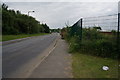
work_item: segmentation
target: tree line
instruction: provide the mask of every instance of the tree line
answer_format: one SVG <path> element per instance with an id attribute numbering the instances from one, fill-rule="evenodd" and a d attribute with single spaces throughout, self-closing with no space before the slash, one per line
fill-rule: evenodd
<path id="1" fill-rule="evenodd" d="M 14 34 L 12 35 L 21 34 L 27 34 L 42 33 L 49 33 L 50 31 L 49 27 L 46 23 L 44 24 L 42 23 L 41 25 L 40 22 L 36 20 L 36 19 L 31 16 L 25 15 L 26 14 L 21 14 L 21 12 L 19 11 L 11 10 L 7 8 L 9 7 L 5 4 L 2 4 L 2 34 L 5 35 Z"/>

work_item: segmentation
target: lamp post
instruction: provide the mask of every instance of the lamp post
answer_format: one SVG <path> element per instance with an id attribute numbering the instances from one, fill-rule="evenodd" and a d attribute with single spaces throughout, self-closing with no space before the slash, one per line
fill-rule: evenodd
<path id="1" fill-rule="evenodd" d="M 28 24 L 28 33 L 29 35 L 30 26 Z M 28 15 L 29 17 L 29 13 L 32 12 L 36 12 L 34 11 L 28 11 Z"/>
<path id="2" fill-rule="evenodd" d="M 34 11 L 28 11 L 28 15 L 29 17 L 29 13 L 32 12 L 36 12 Z"/>

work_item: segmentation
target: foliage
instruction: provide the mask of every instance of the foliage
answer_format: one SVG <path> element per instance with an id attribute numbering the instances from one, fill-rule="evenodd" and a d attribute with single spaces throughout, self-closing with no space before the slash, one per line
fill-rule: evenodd
<path id="1" fill-rule="evenodd" d="M 92 40 L 98 39 L 102 39 L 102 35 L 100 34 L 99 33 L 96 29 L 92 28 L 94 29 L 88 28 L 84 28 L 82 29 L 83 31 L 82 36 L 83 34 L 82 38 L 83 36 L 83 39 Z"/>
<path id="2" fill-rule="evenodd" d="M 67 28 L 63 28 L 62 27 L 61 32 L 60 34 L 62 39 L 64 39 L 66 37 L 67 33 Z"/>
<path id="3" fill-rule="evenodd" d="M 59 28 L 57 29 L 51 29 L 51 33 L 54 32 L 58 32 L 59 33 L 61 29 Z"/>
<path id="4" fill-rule="evenodd" d="M 49 33 L 50 31 L 48 26 L 46 25 L 48 24 L 43 24 L 40 26 L 43 26 L 44 30 L 45 33 Z"/>
<path id="5" fill-rule="evenodd" d="M 70 42 L 69 52 L 77 52 L 80 48 L 81 47 L 80 44 L 80 37 L 79 36 L 75 36 L 71 38 L 69 42 Z M 78 42 L 79 42 L 79 43 L 78 44 Z"/>
<path id="6" fill-rule="evenodd" d="M 100 27 L 95 27 L 97 26 L 93 27 L 94 29 L 98 30 L 102 30 L 102 28 Z"/>
<path id="7" fill-rule="evenodd" d="M 119 54 L 117 45 L 120 45 L 120 44 L 116 44 L 116 35 L 113 34 L 109 35 L 106 34 L 105 36 L 104 34 L 99 32 L 99 31 L 96 30 L 98 29 L 90 28 L 83 28 L 82 31 L 82 42 L 79 36 L 75 34 L 73 35 L 69 35 L 71 34 L 70 31 L 66 31 L 67 34 L 65 38 L 67 38 L 70 40 L 68 41 L 70 45 L 69 50 L 71 52 L 83 52 L 87 54 L 92 55 L 103 57 L 116 58 L 114 59 L 118 58 Z M 69 29 L 70 30 L 73 28 Z"/>
<path id="8" fill-rule="evenodd" d="M 22 15 L 20 11 L 9 10 L 7 5 L 3 4 L 2 5 L 2 28 L 3 34 L 27 34 L 42 33 L 49 33 L 49 26 L 48 28 L 47 24 L 40 24 L 40 22 L 39 22 L 34 18 L 30 16 L 23 14 Z"/>
<path id="9" fill-rule="evenodd" d="M 70 37 L 70 32 L 71 26 L 67 26 L 67 27 L 62 28 L 60 32 L 61 38 L 66 39 L 68 42 L 70 40 L 71 36 Z"/>

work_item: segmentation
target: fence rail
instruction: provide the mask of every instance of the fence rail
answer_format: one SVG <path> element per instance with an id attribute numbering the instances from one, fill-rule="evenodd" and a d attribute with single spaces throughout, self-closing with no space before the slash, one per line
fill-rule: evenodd
<path id="1" fill-rule="evenodd" d="M 118 14 L 112 14 L 114 15 L 101 16 L 95 17 L 91 17 L 83 18 L 83 23 L 82 27 L 84 28 L 87 27 L 85 28 L 92 27 L 96 27 L 94 26 L 98 27 L 101 27 L 103 31 L 104 30 L 109 31 L 113 30 L 117 30 L 118 24 Z"/>

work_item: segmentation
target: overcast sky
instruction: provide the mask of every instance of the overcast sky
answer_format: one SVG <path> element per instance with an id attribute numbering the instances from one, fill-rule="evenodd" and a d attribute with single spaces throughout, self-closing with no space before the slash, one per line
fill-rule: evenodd
<path id="1" fill-rule="evenodd" d="M 38 21 L 45 23 L 47 23 L 50 27 L 51 28 L 61 28 L 65 26 L 65 22 L 66 23 L 70 25 L 74 24 L 74 23 L 82 17 L 84 18 L 85 17 L 103 16 L 105 15 L 116 14 L 118 13 L 118 4 L 117 0 L 116 2 L 19 2 L 15 1 L 17 2 L 4 1 L 9 7 L 10 9 L 19 10 L 21 11 L 21 13 L 25 14 L 29 13 L 27 12 L 33 10 L 36 12 L 34 13 L 30 13 L 30 17 L 31 16 L 35 17 Z"/>

